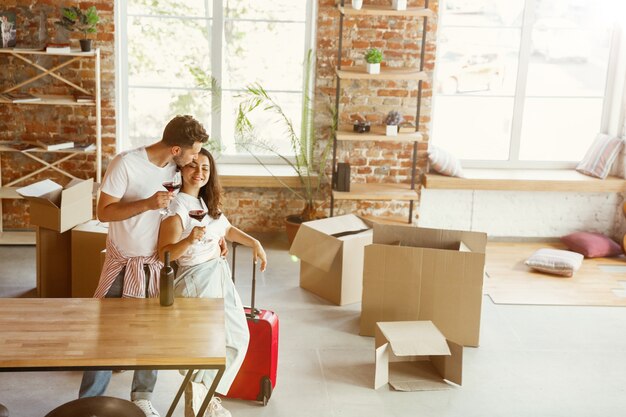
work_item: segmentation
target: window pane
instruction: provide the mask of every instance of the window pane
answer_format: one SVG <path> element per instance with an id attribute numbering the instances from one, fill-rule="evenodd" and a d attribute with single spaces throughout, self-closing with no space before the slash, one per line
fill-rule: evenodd
<path id="1" fill-rule="evenodd" d="M 435 72 L 435 86 L 436 92 L 447 94 L 513 95 L 515 90 L 520 34 L 520 29 L 445 28 L 440 31 Z"/>
<path id="2" fill-rule="evenodd" d="M 433 140 L 435 144 L 453 153 L 457 158 L 464 159 L 489 160 L 507 160 L 509 155 L 509 144 L 513 103 L 513 98 L 467 97 L 454 97 L 438 96 L 435 101 L 433 112 Z"/>
<path id="3" fill-rule="evenodd" d="M 251 121 L 256 128 L 257 136 L 262 139 L 274 145 L 277 151 L 284 155 L 293 155 L 291 144 L 287 133 L 286 124 L 272 112 L 266 111 L 259 108 L 249 116 Z M 224 148 L 223 154 L 249 154 L 244 150 L 236 148 L 234 141 L 234 131 L 236 112 L 241 99 L 237 97 L 240 93 L 236 92 L 224 92 L 222 96 L 222 141 Z M 302 93 L 281 93 L 267 92 L 281 107 L 293 124 L 293 128 L 297 135 L 300 136 L 302 97 Z M 267 155 L 275 155 L 268 151 Z"/>
<path id="4" fill-rule="evenodd" d="M 304 51 L 305 24 L 300 24 L 235 21 L 225 23 L 225 35 L 224 54 L 225 68 L 222 85 L 226 88 L 235 88 L 240 89 L 253 82 L 258 81 L 267 89 L 288 90 L 302 91 L 302 79 Z"/>
<path id="5" fill-rule="evenodd" d="M 440 5 L 442 26 L 520 26 L 522 18 L 524 5 L 524 0 L 441 0 Z"/>
<path id="6" fill-rule="evenodd" d="M 211 16 L 212 6 L 212 0 L 160 0 L 156 1 L 152 0 L 128 0 L 128 14 L 158 15 L 181 16 L 196 16 L 207 17 Z"/>
<path id="7" fill-rule="evenodd" d="M 520 151 L 520 160 L 555 161 L 577 161 L 581 160 L 600 128 L 602 104 L 602 99 L 550 98 L 527 98 L 524 107 L 524 115 Z"/>
<path id="8" fill-rule="evenodd" d="M 128 47 L 129 85 L 172 86 L 182 86 L 191 87 L 195 86 L 195 81 L 189 70 L 193 67 L 199 67 L 208 71 L 210 67 L 210 20 L 184 20 L 173 18 L 151 18 L 129 17 L 128 24 Z"/>
<path id="9" fill-rule="evenodd" d="M 287 20 L 300 21 L 304 22 L 306 18 L 306 0 L 274 0 L 270 1 L 248 0 L 225 0 L 224 4 L 225 8 L 225 17 L 229 19 L 252 19 L 275 20 Z"/>
<path id="10" fill-rule="evenodd" d="M 152 143 L 160 139 L 165 126 L 170 119 L 179 114 L 191 114 L 204 125 L 205 129 L 210 133 L 210 96 L 201 91 L 162 89 L 130 88 L 129 93 L 129 142 L 127 149 Z"/>

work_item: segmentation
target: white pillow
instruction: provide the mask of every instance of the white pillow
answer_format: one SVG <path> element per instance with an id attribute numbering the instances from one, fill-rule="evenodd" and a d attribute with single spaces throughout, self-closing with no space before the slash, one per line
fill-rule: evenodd
<path id="1" fill-rule="evenodd" d="M 535 251 L 524 263 L 531 268 L 541 272 L 567 277 L 571 277 L 580 267 L 584 258 L 584 255 L 571 251 L 545 248 Z"/>
<path id="2" fill-rule="evenodd" d="M 608 175 L 612 165 L 617 157 L 623 146 L 624 142 L 622 138 L 616 138 L 605 134 L 599 133 L 593 143 L 580 163 L 576 166 L 576 171 L 589 176 L 605 179 Z"/>
<path id="3" fill-rule="evenodd" d="M 431 169 L 443 175 L 457 177 L 464 177 L 460 162 L 450 153 L 442 149 L 432 145 L 429 146 L 428 155 Z"/>

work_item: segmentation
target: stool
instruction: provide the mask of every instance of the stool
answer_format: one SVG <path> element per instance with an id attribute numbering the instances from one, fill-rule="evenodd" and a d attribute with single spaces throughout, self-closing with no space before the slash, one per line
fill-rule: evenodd
<path id="1" fill-rule="evenodd" d="M 9 413 L 7 408 L 2 404 L 0 402 L 0 417 L 9 417 Z"/>
<path id="2" fill-rule="evenodd" d="M 136 405 L 129 401 L 117 398 L 102 396 L 96 397 L 87 397 L 78 399 L 64 404 L 56 408 L 44 417 L 83 417 L 87 416 L 108 417 L 145 417 L 145 414 Z"/>

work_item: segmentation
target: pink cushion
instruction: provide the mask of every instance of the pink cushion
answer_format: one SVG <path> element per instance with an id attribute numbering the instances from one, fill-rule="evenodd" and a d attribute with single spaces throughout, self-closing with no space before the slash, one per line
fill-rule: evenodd
<path id="1" fill-rule="evenodd" d="M 561 240 L 568 248 L 570 250 L 581 254 L 588 258 L 617 256 L 623 253 L 621 246 L 610 238 L 600 233 L 581 232 L 577 232 L 568 235 L 561 238 Z"/>

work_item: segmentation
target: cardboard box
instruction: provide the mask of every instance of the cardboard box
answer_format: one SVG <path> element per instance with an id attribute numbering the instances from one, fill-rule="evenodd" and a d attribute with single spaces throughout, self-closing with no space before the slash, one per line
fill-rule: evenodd
<path id="1" fill-rule="evenodd" d="M 362 308 L 360 334 L 374 337 L 376 322 L 394 321 L 431 320 L 448 339 L 465 346 L 478 346 L 479 340 L 485 255 L 487 237 L 486 233 L 374 224 L 372 244 L 365 247 Z"/>
<path id="2" fill-rule="evenodd" d="M 344 305 L 361 301 L 363 273 L 363 247 L 372 242 L 372 232 L 369 225 L 355 215 L 346 215 L 303 223 L 300 228 L 290 249 L 291 254 L 301 259 L 300 274 L 300 286 L 337 305 Z"/>
<path id="3" fill-rule="evenodd" d="M 47 298 L 67 298 L 71 296 L 71 231 L 61 233 L 41 227 L 37 227 L 36 234 L 36 250 L 37 292 L 40 297 Z"/>
<path id="4" fill-rule="evenodd" d="M 463 347 L 451 341 L 447 340 L 431 321 L 406 321 L 402 322 L 378 322 L 375 335 L 376 351 L 375 376 L 374 388 L 377 389 L 388 383 L 396 390 L 403 391 L 435 390 L 444 389 L 452 387 L 446 381 L 452 382 L 458 385 L 462 385 L 462 369 Z"/>
<path id="5" fill-rule="evenodd" d="M 101 253 L 106 247 L 106 241 L 108 233 L 108 225 L 95 220 L 91 220 L 73 228 L 71 232 L 71 296 L 77 298 L 86 298 L 93 297 L 96 288 L 98 284 L 101 270 Z"/>
<path id="6" fill-rule="evenodd" d="M 44 180 L 16 190 L 22 196 L 30 203 L 30 222 L 35 225 L 62 233 L 83 222 L 92 219 L 93 213 L 92 197 L 93 193 L 93 179 L 79 180 L 74 179 L 65 188 L 50 180 Z"/>

